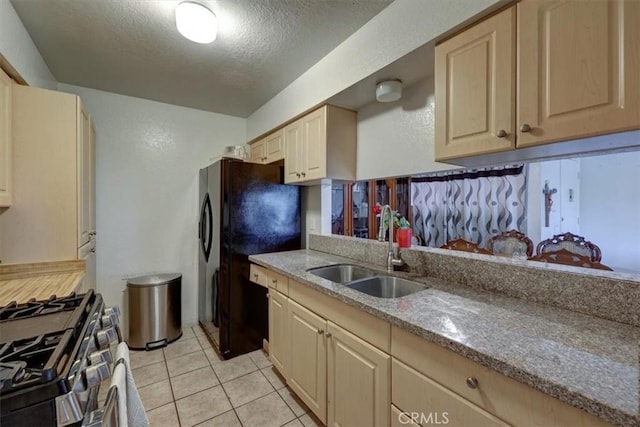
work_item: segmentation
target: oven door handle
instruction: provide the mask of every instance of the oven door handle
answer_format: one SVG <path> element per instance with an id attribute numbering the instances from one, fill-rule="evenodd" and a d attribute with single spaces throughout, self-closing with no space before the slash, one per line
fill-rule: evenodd
<path id="1" fill-rule="evenodd" d="M 98 409 L 92 412 L 91 413 L 88 420 L 83 421 L 82 427 L 128 427 L 126 426 L 120 426 L 118 420 L 118 388 L 114 386 L 111 386 L 108 391 L 104 407 Z"/>

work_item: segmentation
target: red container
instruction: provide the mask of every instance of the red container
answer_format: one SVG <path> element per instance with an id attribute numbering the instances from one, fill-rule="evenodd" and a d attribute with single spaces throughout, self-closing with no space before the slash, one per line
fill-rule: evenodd
<path id="1" fill-rule="evenodd" d="M 401 248 L 407 248 L 411 247 L 412 234 L 412 230 L 409 228 L 405 228 L 407 229 L 397 229 L 396 232 L 396 241 L 398 242 L 398 246 Z"/>

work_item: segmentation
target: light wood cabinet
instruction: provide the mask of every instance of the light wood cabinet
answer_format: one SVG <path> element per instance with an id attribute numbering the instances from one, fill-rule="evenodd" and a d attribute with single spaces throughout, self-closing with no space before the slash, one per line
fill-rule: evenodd
<path id="1" fill-rule="evenodd" d="M 355 180 L 356 142 L 356 112 L 329 105 L 325 105 L 290 124 L 284 128 L 285 162 L 285 183 L 316 184 L 320 179 L 329 178 L 339 180 Z"/>
<path id="2" fill-rule="evenodd" d="M 518 128 L 517 147 L 523 147 L 640 128 L 640 2 L 624 0 L 568 1 L 541 1 L 525 0 L 517 4 L 518 52 L 518 101 L 517 118 Z M 522 126 L 529 126 L 532 130 L 524 132 Z"/>
<path id="3" fill-rule="evenodd" d="M 279 129 L 263 139 L 252 144 L 250 158 L 251 162 L 255 163 L 266 164 L 281 160 L 284 158 L 283 129 Z"/>
<path id="4" fill-rule="evenodd" d="M 325 333 L 327 329 L 327 321 L 292 300 L 289 300 L 289 328 L 290 368 L 287 383 L 291 388 L 322 422 L 326 424 L 327 406 L 327 354 Z"/>
<path id="5" fill-rule="evenodd" d="M 91 289 L 96 290 L 96 254 L 95 254 L 96 243 L 94 240 L 81 247 L 78 251 L 78 259 L 85 260 L 85 273 L 82 282 L 82 288 L 81 292 L 86 292 Z"/>
<path id="6" fill-rule="evenodd" d="M 327 328 L 328 334 L 328 426 L 388 426 L 390 422 L 390 408 L 391 400 L 390 383 L 391 373 L 390 356 L 330 321 Z"/>
<path id="7" fill-rule="evenodd" d="M 12 128 L 12 87 L 14 84 L 12 79 L 0 68 L 0 207 L 9 207 L 12 203 L 12 147 L 13 143 Z"/>
<path id="8" fill-rule="evenodd" d="M 79 249 L 91 243 L 91 235 L 95 232 L 94 153 L 91 121 L 78 96 L 66 93 L 18 85 L 14 85 L 12 97 L 13 155 L 13 187 L 15 195 L 12 206 L 0 216 L 0 259 L 6 264 L 79 259 Z"/>
<path id="9" fill-rule="evenodd" d="M 436 134 L 435 147 L 435 160 L 446 160 L 529 147 L 640 128 L 640 2 L 619 0 L 578 1 L 524 0 L 435 47 Z M 535 153 L 539 157 L 554 153 Z"/>
<path id="10" fill-rule="evenodd" d="M 275 368 L 287 379 L 289 372 L 289 365 L 288 361 L 290 352 L 288 334 L 289 334 L 288 311 L 288 298 L 284 295 L 274 289 L 269 289 L 269 356 Z"/>
<path id="11" fill-rule="evenodd" d="M 400 410 L 406 412 L 448 412 L 453 420 L 460 420 L 461 425 L 468 425 L 469 416 L 478 421 L 472 424 L 482 425 L 547 426 L 611 426 L 607 422 L 481 365 L 442 347 L 396 327 L 392 327 L 391 352 L 393 358 L 392 373 L 392 403 Z M 475 380 L 475 386 L 469 386 L 469 379 Z M 417 399 L 416 396 L 428 396 L 426 400 Z"/>
<path id="12" fill-rule="evenodd" d="M 515 148 L 514 124 L 515 106 L 515 72 L 516 68 L 515 35 L 515 8 L 511 8 L 484 21 L 436 47 L 435 52 L 435 106 L 436 112 L 435 135 L 436 139 L 435 156 L 437 160 L 445 160 L 472 154 L 481 154 L 511 149 Z"/>

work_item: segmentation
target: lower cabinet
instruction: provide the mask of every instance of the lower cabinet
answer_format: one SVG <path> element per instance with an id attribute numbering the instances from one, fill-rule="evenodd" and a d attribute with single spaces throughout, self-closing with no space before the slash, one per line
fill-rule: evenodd
<path id="1" fill-rule="evenodd" d="M 358 337 L 329 321 L 327 326 L 328 338 L 328 418 L 327 426 L 388 426 L 390 422 L 390 409 L 391 395 L 389 386 L 391 377 L 391 357 Z"/>
<path id="2" fill-rule="evenodd" d="M 326 320 L 320 317 L 293 301 L 289 300 L 290 371 L 286 377 L 287 383 L 291 388 L 325 425 L 327 418 L 327 339 L 325 333 L 327 326 Z"/>
<path id="3" fill-rule="evenodd" d="M 289 357 L 290 350 L 288 336 L 289 326 L 287 314 L 288 308 L 288 298 L 284 295 L 274 289 L 269 289 L 269 352 L 270 358 L 274 366 L 284 377 L 288 377 Z"/>

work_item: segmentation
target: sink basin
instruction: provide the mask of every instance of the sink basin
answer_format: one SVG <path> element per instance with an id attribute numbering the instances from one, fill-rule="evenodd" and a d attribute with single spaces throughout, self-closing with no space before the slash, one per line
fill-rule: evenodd
<path id="1" fill-rule="evenodd" d="M 358 266 L 346 264 L 338 264 L 329 266 L 314 268 L 307 270 L 310 273 L 336 283 L 344 284 L 353 281 L 376 276 L 379 273 Z"/>
<path id="2" fill-rule="evenodd" d="M 395 277 L 387 276 L 376 276 L 359 280 L 355 282 L 346 284 L 347 287 L 372 296 L 380 298 L 397 298 L 412 294 L 429 288 L 423 284 Z"/>

